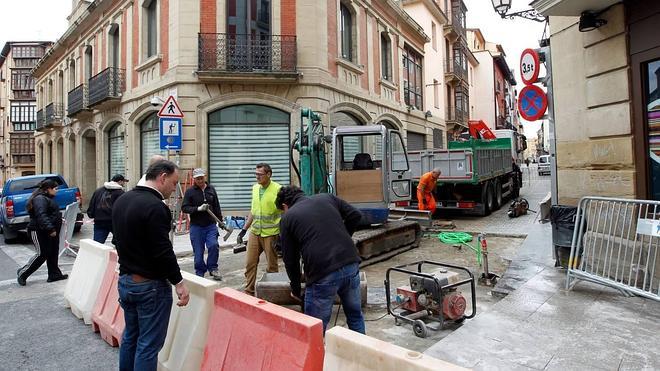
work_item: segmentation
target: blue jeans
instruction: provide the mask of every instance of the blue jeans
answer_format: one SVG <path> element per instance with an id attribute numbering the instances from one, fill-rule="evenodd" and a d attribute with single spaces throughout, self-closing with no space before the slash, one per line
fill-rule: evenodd
<path id="1" fill-rule="evenodd" d="M 104 244 L 107 239 L 108 235 L 112 232 L 111 228 L 106 226 L 95 224 L 94 223 L 93 234 L 93 240 L 102 244 Z"/>
<path id="2" fill-rule="evenodd" d="M 219 254 L 218 235 L 218 230 L 216 224 L 212 224 L 203 227 L 192 224 L 190 227 L 190 237 L 194 255 L 194 266 L 196 275 L 203 277 L 207 271 L 211 272 L 218 269 L 218 258 Z M 205 246 L 208 250 L 208 255 L 206 263 L 204 259 Z"/>
<path id="3" fill-rule="evenodd" d="M 359 263 L 354 263 L 345 266 L 329 274 L 305 288 L 305 314 L 321 319 L 323 323 L 324 334 L 330 320 L 335 297 L 338 293 L 347 319 L 348 327 L 352 330 L 360 333 L 365 334 L 365 325 L 361 307 L 360 281 L 359 274 Z"/>
<path id="4" fill-rule="evenodd" d="M 167 332 L 170 313 L 173 301 L 172 287 L 167 281 L 149 280 L 139 283 L 135 282 L 130 275 L 120 275 L 118 283 L 119 301 L 124 313 L 125 327 L 120 348 L 119 367 L 120 371 L 145 370 L 156 370 L 158 363 L 158 354 L 164 344 Z"/>

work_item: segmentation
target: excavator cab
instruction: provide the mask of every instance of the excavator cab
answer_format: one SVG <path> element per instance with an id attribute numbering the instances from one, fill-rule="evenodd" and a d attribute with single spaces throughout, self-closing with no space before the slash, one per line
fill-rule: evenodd
<path id="1" fill-rule="evenodd" d="M 400 133 L 395 130 L 391 130 L 382 125 L 339 127 L 334 129 L 332 138 L 333 144 L 331 182 L 337 196 L 345 200 L 361 210 L 371 224 L 383 224 L 387 219 L 390 203 L 409 200 L 411 196 L 411 174 L 404 145 Z"/>

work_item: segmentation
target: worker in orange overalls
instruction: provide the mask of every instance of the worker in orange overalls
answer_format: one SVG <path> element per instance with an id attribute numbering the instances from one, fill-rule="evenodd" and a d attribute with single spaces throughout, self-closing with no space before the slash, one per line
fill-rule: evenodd
<path id="1" fill-rule="evenodd" d="M 440 168 L 435 168 L 431 171 L 426 173 L 421 177 L 417 189 L 418 210 L 430 210 L 432 215 L 436 209 L 436 203 L 435 199 L 433 195 L 433 190 L 435 189 L 437 180 L 440 176 L 441 172 Z"/>

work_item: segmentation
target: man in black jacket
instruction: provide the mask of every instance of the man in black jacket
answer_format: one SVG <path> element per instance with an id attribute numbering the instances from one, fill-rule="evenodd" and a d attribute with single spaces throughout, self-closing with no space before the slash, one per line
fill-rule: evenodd
<path id="1" fill-rule="evenodd" d="M 119 300 L 124 313 L 125 327 L 121 343 L 119 366 L 120 370 L 157 370 L 158 354 L 164 343 L 167 332 L 170 312 L 173 300 L 171 284 L 175 286 L 179 306 L 187 305 L 189 298 L 189 292 L 183 281 L 169 235 L 172 220 L 170 210 L 163 202 L 176 189 L 179 175 L 177 166 L 169 161 L 163 160 L 154 163 L 147 168 L 145 185 L 137 187 L 121 196 L 115 203 L 112 216 L 115 240 L 119 261 L 119 271 L 120 275 L 118 283 Z"/>
<path id="2" fill-rule="evenodd" d="M 196 274 L 201 277 L 208 271 L 215 280 L 222 280 L 221 276 L 218 270 L 218 258 L 219 254 L 218 235 L 218 229 L 214 218 L 207 212 L 211 211 L 219 220 L 223 219 L 217 194 L 213 186 L 206 182 L 206 173 L 202 168 L 193 169 L 193 186 L 186 190 L 182 204 L 182 211 L 190 215 L 190 237 L 194 255 L 194 266 Z M 208 255 L 206 263 L 204 259 L 205 246 L 208 251 Z"/>
<path id="3" fill-rule="evenodd" d="M 112 231 L 112 209 L 115 201 L 124 193 L 123 188 L 128 180 L 122 174 L 115 174 L 109 182 L 105 182 L 103 186 L 95 190 L 89 202 L 89 206 L 87 210 L 87 215 L 94 220 L 93 239 L 97 242 L 104 244 L 108 236 Z"/>
<path id="4" fill-rule="evenodd" d="M 283 258 L 294 298 L 301 300 L 301 282 L 300 259 L 302 255 L 306 284 L 304 299 L 305 314 L 321 319 L 325 330 L 331 317 L 334 298 L 338 293 L 343 306 L 349 329 L 365 334 L 365 326 L 361 308 L 359 269 L 360 258 L 351 236 L 356 229 L 362 217 L 361 213 L 346 202 L 330 194 L 323 194 L 306 197 L 300 188 L 293 186 L 280 188 L 276 201 L 277 208 L 285 211 L 280 222 L 280 238 L 282 246 Z"/>

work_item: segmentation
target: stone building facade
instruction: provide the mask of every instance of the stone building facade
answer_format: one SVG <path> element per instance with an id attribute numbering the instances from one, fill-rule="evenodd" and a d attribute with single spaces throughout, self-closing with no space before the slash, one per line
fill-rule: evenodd
<path id="1" fill-rule="evenodd" d="M 432 39 L 399 3 L 388 1 L 334 0 L 323 2 L 308 0 L 179 0 L 74 0 L 69 28 L 32 71 L 37 81 L 37 110 L 43 110 L 53 102 L 63 108 L 62 120 L 48 123 L 36 133 L 36 172 L 61 172 L 70 183 L 80 186 L 85 197 L 114 173 L 124 173 L 135 185 L 152 154 L 161 152 L 158 143 L 158 103 L 173 94 L 183 111 L 183 150 L 175 157 L 182 168 L 207 167 L 211 183 L 215 185 L 226 210 L 246 210 L 256 162 L 267 161 L 274 166 L 274 179 L 282 183 L 298 182 L 290 166 L 290 143 L 299 127 L 301 107 L 309 107 L 320 113 L 328 131 L 336 126 L 382 124 L 402 131 L 410 144 L 433 147 L 434 132 L 444 136 L 448 128 L 427 84 L 443 76 L 425 67 L 439 62 L 428 59 L 426 45 Z M 438 30 L 444 27 L 442 16 L 436 17 Z"/>
<path id="2" fill-rule="evenodd" d="M 52 42 L 36 41 L 12 42 L 6 43 L 0 51 L 0 171 L 0 180 L 2 184 L 8 179 L 19 176 L 35 174 L 35 155 L 34 132 L 41 118 L 44 122 L 46 117 L 37 117 L 36 102 L 36 96 L 34 88 L 34 79 L 30 72 Z"/>
<path id="3" fill-rule="evenodd" d="M 550 140 L 556 140 L 556 159 L 559 203 L 575 205 L 582 196 L 595 195 L 660 200 L 660 58 L 660 42 L 655 31 L 660 21 L 660 2 L 600 0 L 596 1 L 538 0 L 531 4 L 542 14 L 550 16 L 550 42 L 552 58 L 555 120 L 555 133 L 550 133 Z M 591 30 L 584 27 L 580 33 L 580 15 L 586 11 L 599 13 L 598 18 L 608 21 L 601 27 Z"/>

